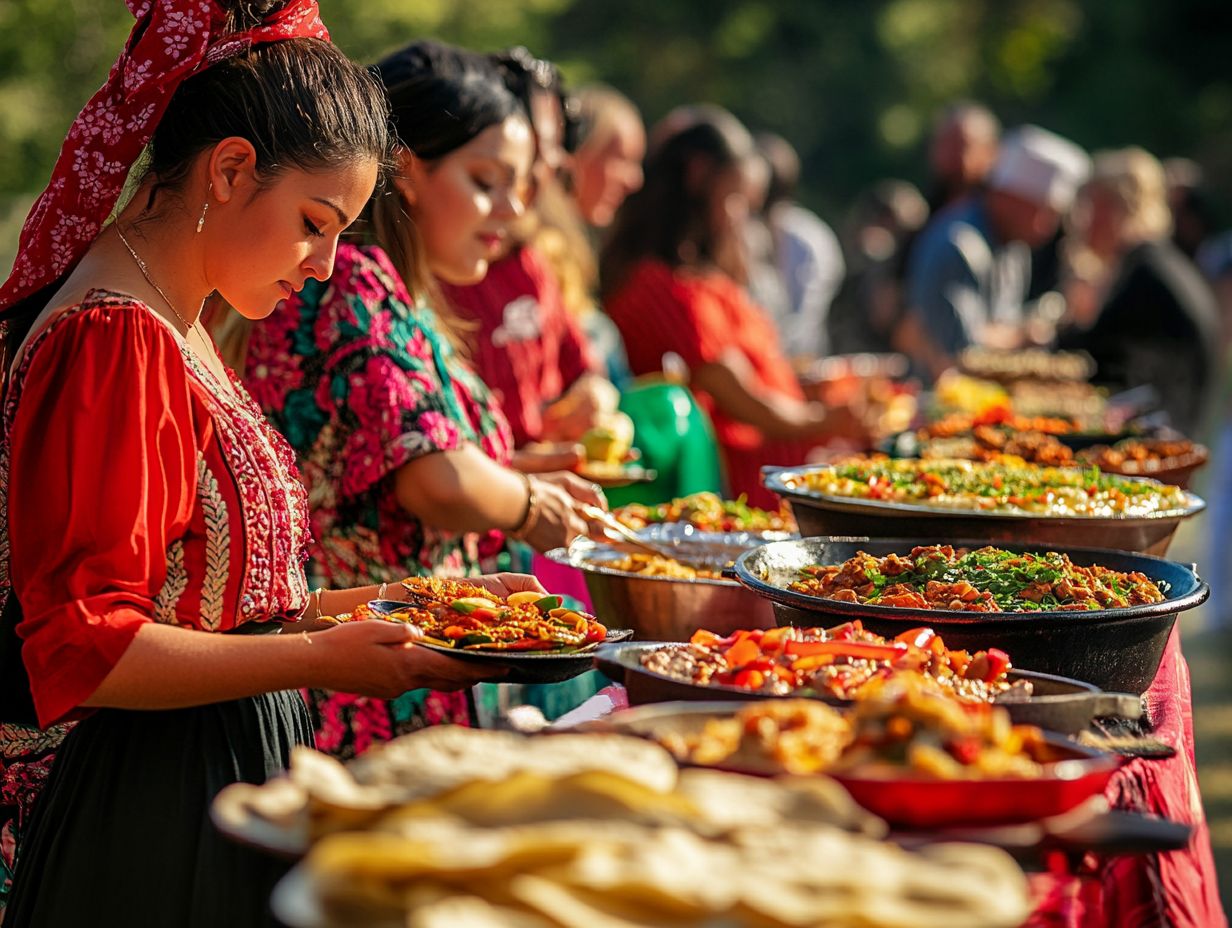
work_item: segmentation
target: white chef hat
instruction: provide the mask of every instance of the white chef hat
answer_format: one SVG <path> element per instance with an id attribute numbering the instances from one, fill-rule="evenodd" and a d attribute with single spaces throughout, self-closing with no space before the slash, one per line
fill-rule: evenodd
<path id="1" fill-rule="evenodd" d="M 1064 212 L 1072 205 L 1075 194 L 1090 173 L 1090 159 L 1080 146 L 1035 125 L 1024 125 L 1005 134 L 1001 141 L 998 158 L 988 178 L 988 187 L 1013 193 L 1033 202 Z"/>

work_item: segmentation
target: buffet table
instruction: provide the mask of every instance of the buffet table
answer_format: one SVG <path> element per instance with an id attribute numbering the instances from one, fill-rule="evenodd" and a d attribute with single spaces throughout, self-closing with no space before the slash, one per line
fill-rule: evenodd
<path id="1" fill-rule="evenodd" d="M 1193 836 L 1187 849 L 1171 853 L 1108 857 L 1088 853 L 1077 866 L 1060 854 L 1049 859 L 1048 871 L 1031 875 L 1032 890 L 1038 903 L 1029 928 L 1141 928 L 1166 925 L 1175 928 L 1215 928 L 1228 924 L 1219 897 L 1214 862 L 1196 774 L 1189 672 L 1174 628 L 1157 675 L 1144 697 L 1153 737 L 1176 749 L 1171 759 L 1135 759 L 1125 764 L 1111 779 L 1105 794 L 1112 808 L 1158 815 L 1193 827 Z M 623 686 L 607 687 L 556 724 L 562 726 L 597 718 L 628 705 Z"/>

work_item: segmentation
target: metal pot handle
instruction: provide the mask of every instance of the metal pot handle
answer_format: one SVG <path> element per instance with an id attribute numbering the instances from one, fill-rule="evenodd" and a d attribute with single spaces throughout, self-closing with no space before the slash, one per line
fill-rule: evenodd
<path id="1" fill-rule="evenodd" d="M 1142 700 L 1140 696 L 1126 693 L 1105 692 L 1091 695 L 1093 717 L 1118 717 L 1133 720 L 1141 718 L 1143 714 Z"/>

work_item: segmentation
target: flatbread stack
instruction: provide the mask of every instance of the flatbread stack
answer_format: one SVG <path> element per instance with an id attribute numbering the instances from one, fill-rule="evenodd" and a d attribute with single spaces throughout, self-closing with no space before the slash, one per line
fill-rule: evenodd
<path id="1" fill-rule="evenodd" d="M 244 807 L 270 824 L 301 828 L 310 850 L 275 893 L 275 913 L 292 928 L 404 928 L 650 928 L 810 928 L 814 926 L 933 928 L 1013 928 L 1030 914 L 1025 878 L 1009 856 L 993 848 L 951 844 L 910 851 L 883 840 L 884 824 L 862 811 L 838 785 L 823 777 L 754 778 L 712 770 L 679 770 L 668 752 L 638 737 L 592 734 L 531 736 L 441 727 L 405 736 L 345 766 L 312 752 L 297 752 L 289 779 L 243 792 Z"/>

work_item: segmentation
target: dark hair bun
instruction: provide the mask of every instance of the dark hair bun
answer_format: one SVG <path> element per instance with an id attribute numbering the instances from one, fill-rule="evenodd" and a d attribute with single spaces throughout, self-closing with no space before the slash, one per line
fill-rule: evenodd
<path id="1" fill-rule="evenodd" d="M 288 0 L 216 0 L 219 4 L 229 15 L 229 31 L 241 31 L 249 29 L 261 24 L 269 17 L 287 5 Z"/>

